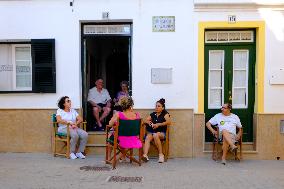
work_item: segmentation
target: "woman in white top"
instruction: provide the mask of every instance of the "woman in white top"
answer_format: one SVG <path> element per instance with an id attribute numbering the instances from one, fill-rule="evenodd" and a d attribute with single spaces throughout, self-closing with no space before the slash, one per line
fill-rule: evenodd
<path id="1" fill-rule="evenodd" d="M 70 158 L 73 159 L 79 158 L 81 159 L 85 159 L 85 157 L 82 152 L 84 152 L 86 144 L 87 144 L 88 134 L 88 133 L 77 126 L 81 123 L 82 123 L 82 119 L 79 115 L 75 110 L 71 108 L 71 101 L 68 96 L 64 96 L 59 99 L 58 104 L 59 109 L 57 111 L 56 117 L 57 121 L 59 124 L 58 132 L 67 134 L 67 126 L 69 123 L 70 137 L 71 137 L 70 142 Z M 79 137 L 80 139 L 80 144 L 78 150 L 77 154 L 76 152 L 76 145 L 78 141 Z"/>

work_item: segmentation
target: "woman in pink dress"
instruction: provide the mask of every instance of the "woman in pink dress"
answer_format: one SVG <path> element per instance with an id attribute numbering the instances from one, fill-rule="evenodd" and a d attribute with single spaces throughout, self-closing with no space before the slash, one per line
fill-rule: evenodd
<path id="1" fill-rule="evenodd" d="M 116 124 L 118 118 L 122 120 L 133 120 L 140 119 L 140 114 L 135 112 L 134 113 L 133 106 L 134 104 L 132 98 L 126 96 L 121 98 L 120 97 L 119 104 L 121 107 L 123 112 L 116 112 L 111 119 L 109 123 L 110 126 L 112 126 Z M 118 136 L 119 143 L 120 147 L 124 149 L 133 148 L 140 148 L 142 147 L 142 143 L 139 138 L 138 136 Z M 125 159 L 125 157 L 121 157 L 121 159 Z"/>

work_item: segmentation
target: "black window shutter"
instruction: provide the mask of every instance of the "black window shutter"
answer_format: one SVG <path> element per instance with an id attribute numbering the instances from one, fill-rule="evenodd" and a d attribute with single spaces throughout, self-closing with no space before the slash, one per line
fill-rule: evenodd
<path id="1" fill-rule="evenodd" d="M 43 93 L 56 93 L 56 75 L 55 54 L 55 39 L 32 39 L 31 42 L 32 64 L 32 84 L 33 92 L 38 93 L 42 92 Z"/>

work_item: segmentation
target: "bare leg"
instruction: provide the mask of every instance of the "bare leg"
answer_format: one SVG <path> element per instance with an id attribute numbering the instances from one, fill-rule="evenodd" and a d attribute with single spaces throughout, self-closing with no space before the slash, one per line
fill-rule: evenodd
<path id="1" fill-rule="evenodd" d="M 231 148 L 235 148 L 236 147 L 233 142 L 231 136 L 231 135 L 227 130 L 223 130 L 222 133 L 224 141 L 225 141 L 229 144 Z"/>
<path id="2" fill-rule="evenodd" d="M 228 150 L 229 145 L 227 141 L 225 139 L 223 142 L 222 151 L 223 149 L 222 160 L 226 160 L 226 157 Z"/>
<path id="3" fill-rule="evenodd" d="M 147 134 L 144 145 L 143 152 L 144 150 L 144 155 L 147 155 L 150 147 L 150 143 L 153 139 L 153 135 L 150 133 L 151 134 Z"/>
<path id="4" fill-rule="evenodd" d="M 99 118 L 99 114 L 101 110 L 101 108 L 97 107 L 93 107 L 93 114 L 99 127 L 103 126 L 102 125 Z"/>
<path id="5" fill-rule="evenodd" d="M 162 133 L 158 132 L 159 133 L 154 133 L 153 136 L 155 143 L 158 149 L 159 154 L 163 154 L 162 147 L 162 145 L 160 139 L 163 139 L 164 137 L 164 135 Z"/>
<path id="6" fill-rule="evenodd" d="M 100 122 L 106 117 L 107 117 L 111 110 L 109 107 L 104 107 L 103 109 L 103 113 L 101 117 L 99 118 Z"/>

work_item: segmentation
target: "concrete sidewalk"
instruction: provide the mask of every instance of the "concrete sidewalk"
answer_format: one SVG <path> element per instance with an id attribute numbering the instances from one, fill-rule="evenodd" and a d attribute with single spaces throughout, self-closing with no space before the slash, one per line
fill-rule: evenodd
<path id="1" fill-rule="evenodd" d="M 0 189 L 47 189 L 84 188 L 88 188 L 92 189 L 96 188 L 105 189 L 113 188 L 118 189 L 143 188 L 156 189 L 160 188 L 195 189 L 203 188 L 230 189 L 240 188 L 245 189 L 259 188 L 268 189 L 284 189 L 284 161 L 270 160 L 272 161 L 258 160 L 245 160 L 240 163 L 233 161 L 228 161 L 227 165 L 223 165 L 206 158 L 187 159 L 183 158 L 169 159 L 167 163 L 159 164 L 156 159 L 150 159 L 150 162 L 142 164 L 141 168 L 137 164 L 132 165 L 128 163 L 119 163 L 117 169 L 108 171 L 92 171 L 80 170 L 80 167 L 87 166 L 104 166 L 103 157 L 89 156 L 84 160 L 70 160 L 59 157 L 54 157 L 50 154 L 20 153 L 0 153 Z M 110 176 L 134 176 L 143 177 L 142 183 L 126 183 L 106 182 Z"/>

